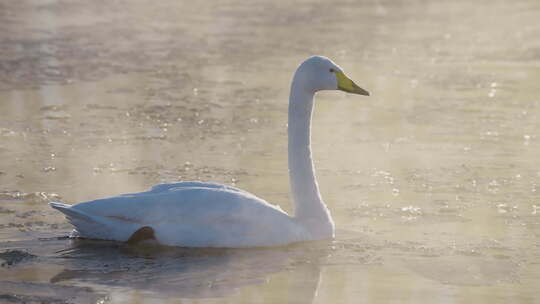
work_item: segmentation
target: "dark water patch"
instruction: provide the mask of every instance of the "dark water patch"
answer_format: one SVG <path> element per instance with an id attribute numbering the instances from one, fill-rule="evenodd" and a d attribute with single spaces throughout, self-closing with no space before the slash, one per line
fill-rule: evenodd
<path id="1" fill-rule="evenodd" d="M 0 300 L 5 301 L 5 303 L 33 303 L 54 304 L 97 303 L 104 300 L 104 296 L 94 292 L 91 288 L 68 286 L 44 283 L 17 282 L 11 281 L 0 281 Z"/>
<path id="2" fill-rule="evenodd" d="M 16 212 L 13 210 L 2 207 L 0 207 L 0 214 L 11 214 Z"/>
<path id="3" fill-rule="evenodd" d="M 27 260 L 35 258 L 36 256 L 25 251 L 17 250 L 5 250 L 7 251 L 0 252 L 0 259 L 4 260 L 4 262 L 0 264 L 0 266 L 4 267 L 8 266 L 12 266 Z"/>

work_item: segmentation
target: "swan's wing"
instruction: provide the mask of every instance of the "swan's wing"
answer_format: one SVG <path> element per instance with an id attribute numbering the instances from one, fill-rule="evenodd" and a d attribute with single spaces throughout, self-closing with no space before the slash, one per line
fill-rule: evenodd
<path id="1" fill-rule="evenodd" d="M 286 215 L 280 208 L 269 204 L 265 201 L 247 192 L 235 188 L 213 183 L 186 182 L 174 184 L 161 184 L 145 192 L 126 194 L 108 198 L 90 201 L 78 204 L 72 207 L 89 214 L 120 219 L 145 224 L 169 222 L 179 222 L 196 219 L 200 221 L 209 221 L 226 218 L 230 220 L 240 220 L 244 217 L 255 218 L 257 213 L 264 209 L 271 213 L 280 213 Z"/>
<path id="2" fill-rule="evenodd" d="M 302 239 L 302 231 L 291 219 L 288 215 L 278 208 L 247 192 L 216 185 L 214 186 L 196 187 L 201 184 L 196 183 L 189 185 L 182 183 L 181 187 L 172 187 L 160 186 L 160 191 L 149 191 L 128 195 L 124 195 L 82 203 L 72 207 L 90 215 L 119 220 L 127 225 L 137 224 L 143 226 L 149 226 L 155 229 L 157 239 L 164 244 L 184 246 L 241 247 L 279 245 Z"/>

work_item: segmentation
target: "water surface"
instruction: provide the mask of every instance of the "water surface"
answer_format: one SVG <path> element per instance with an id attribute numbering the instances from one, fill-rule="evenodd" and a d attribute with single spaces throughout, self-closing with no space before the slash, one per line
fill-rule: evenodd
<path id="1" fill-rule="evenodd" d="M 0 294 L 9 301 L 113 302 L 118 303 L 305 303 L 534 302 L 540 295 L 540 133 L 540 25 L 537 20 L 540 4 L 535 1 L 260 1 L 227 0 L 217 3 L 185 1 L 118 1 L 101 3 L 78 1 L 22 1 L 0 4 L 0 182 L 0 248 L 14 260 L 0 267 Z M 62 215 L 46 206 L 51 199 L 71 203 L 129 192 L 143 191 L 156 183 L 183 180 L 210 180 L 241 187 L 289 211 L 286 147 L 286 113 L 290 78 L 299 62 L 313 53 L 334 58 L 358 84 L 373 93 L 369 98 L 328 91 L 317 96 L 313 125 L 313 149 L 321 191 L 336 221 L 336 240 L 263 250 L 197 250 L 133 247 L 117 243 L 73 241 L 65 238 L 71 229 Z"/>

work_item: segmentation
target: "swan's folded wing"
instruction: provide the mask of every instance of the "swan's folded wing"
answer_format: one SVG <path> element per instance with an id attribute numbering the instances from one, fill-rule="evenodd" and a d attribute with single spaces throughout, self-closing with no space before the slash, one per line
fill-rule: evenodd
<path id="1" fill-rule="evenodd" d="M 156 238 L 160 243 L 168 245 L 198 247 L 247 247 L 280 245 L 302 239 L 302 231 L 286 213 L 249 193 L 231 190 L 220 187 L 213 188 L 209 187 L 171 187 L 167 191 L 145 192 L 128 196 L 124 195 L 82 203 L 72 207 L 89 215 L 111 219 L 118 220 L 118 224 L 148 226 L 155 230 Z"/>
<path id="2" fill-rule="evenodd" d="M 253 195 L 243 191 L 237 191 L 221 187 L 170 187 L 166 190 L 158 191 L 150 191 L 95 200 L 78 204 L 73 207 L 89 214 L 119 219 L 144 224 L 152 224 L 169 222 L 180 223 L 197 219 L 202 222 L 209 222 L 226 218 L 231 220 L 235 219 L 240 220 L 245 217 L 250 218 L 256 217 L 258 212 L 277 213 L 286 214 L 277 207 L 271 205 Z"/>

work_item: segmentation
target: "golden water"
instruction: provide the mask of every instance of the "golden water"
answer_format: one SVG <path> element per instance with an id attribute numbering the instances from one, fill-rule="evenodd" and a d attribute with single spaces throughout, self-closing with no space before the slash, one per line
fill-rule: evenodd
<path id="1" fill-rule="evenodd" d="M 107 299 L 115 303 L 414 303 L 425 302 L 480 303 L 531 303 L 539 299 L 540 269 L 540 42 L 539 3 L 535 1 L 224 1 L 105 1 L 21 1 L 0 3 L 0 232 L 0 248 L 25 250 L 37 257 L 1 269 L 0 293 L 66 299 L 76 292 L 81 303 Z M 334 242 L 312 243 L 268 250 L 191 251 L 130 248 L 119 244 L 69 241 L 63 237 L 72 229 L 62 216 L 47 206 L 49 199 L 71 203 L 128 192 L 142 191 L 159 182 L 196 179 L 236 185 L 290 211 L 286 153 L 286 115 L 289 84 L 297 63 L 312 54 L 326 55 L 339 63 L 356 83 L 373 93 L 369 98 L 328 91 L 317 96 L 313 125 L 313 151 L 322 193 L 335 219 L 337 230 Z"/>

